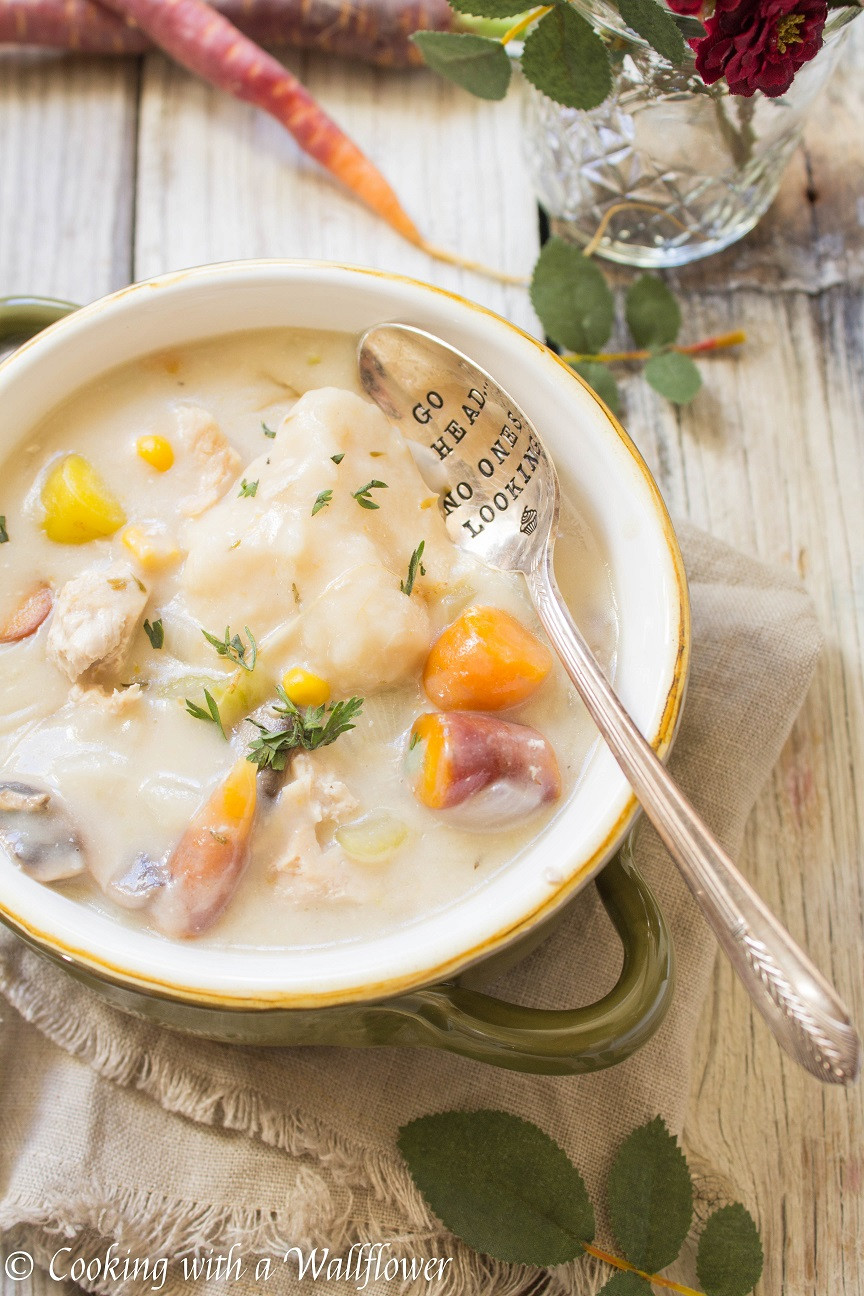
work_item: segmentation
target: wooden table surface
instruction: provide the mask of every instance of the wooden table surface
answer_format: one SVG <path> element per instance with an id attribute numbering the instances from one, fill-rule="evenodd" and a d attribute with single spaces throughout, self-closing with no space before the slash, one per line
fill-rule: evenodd
<path id="1" fill-rule="evenodd" d="M 779 200 L 759 228 L 734 250 L 675 274 L 690 340 L 743 325 L 751 338 L 739 358 L 727 354 L 704 363 L 705 388 L 691 407 L 679 412 L 633 376 L 625 381 L 626 422 L 673 510 L 752 554 L 799 571 L 818 606 L 827 642 L 807 703 L 751 819 L 743 864 L 763 895 L 831 977 L 864 1025 L 862 815 L 864 811 L 864 152 L 864 20 L 859 20 L 841 70 L 814 111 L 805 142 L 790 165 Z M 140 59 L 71 58 L 0 50 L 0 295 L 30 291 L 85 302 L 138 278 L 202 262 L 260 256 L 329 258 L 405 272 L 463 293 L 537 331 L 526 292 L 434 263 L 369 216 L 308 161 L 273 121 L 197 82 L 156 54 Z M 782 1057 L 724 960 L 719 962 L 698 1043 L 687 1138 L 759 1219 L 767 1251 L 761 1294 L 847 1296 L 864 1291 L 864 1087 L 847 1093 L 821 1087 Z M 482 103 L 424 73 L 386 73 L 296 54 L 286 60 L 385 171 L 431 240 L 516 273 L 528 273 L 538 250 L 538 217 L 521 158 L 519 88 L 501 106 Z M 29 1282 L 0 1284 L 3 1296 L 39 1296 L 56 1285 L 37 1275 Z"/>

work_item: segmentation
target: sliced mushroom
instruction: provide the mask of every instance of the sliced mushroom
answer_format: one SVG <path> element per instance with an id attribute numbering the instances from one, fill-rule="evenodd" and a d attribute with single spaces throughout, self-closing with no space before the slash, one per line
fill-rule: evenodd
<path id="1" fill-rule="evenodd" d="M 291 717 L 279 715 L 269 703 L 260 707 L 247 717 L 239 731 L 241 740 L 245 749 L 255 739 L 259 737 L 261 731 L 257 726 L 262 725 L 266 730 L 287 732 L 294 725 Z M 286 767 L 279 771 L 269 766 L 259 769 L 257 778 L 258 790 L 261 795 L 272 801 L 278 796 L 290 772 L 290 761 L 286 761 Z"/>
<path id="2" fill-rule="evenodd" d="M 117 903 L 126 908 L 136 910 L 146 906 L 158 890 L 166 885 L 169 879 L 169 873 L 165 859 L 154 859 L 142 851 L 126 869 L 113 877 L 108 886 L 108 893 Z"/>
<path id="3" fill-rule="evenodd" d="M 68 880 L 85 872 L 87 865 L 83 843 L 67 810 L 56 796 L 40 788 L 18 782 L 0 782 L 0 843 L 14 860 L 27 874 L 44 883 Z"/>

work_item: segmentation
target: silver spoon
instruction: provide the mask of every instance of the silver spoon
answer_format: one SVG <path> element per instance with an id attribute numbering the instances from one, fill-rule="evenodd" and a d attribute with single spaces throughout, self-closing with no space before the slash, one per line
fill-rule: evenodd
<path id="1" fill-rule="evenodd" d="M 434 336 L 404 324 L 386 324 L 367 330 L 359 345 L 358 362 L 363 387 L 392 421 L 407 423 L 412 441 L 421 436 L 446 466 L 452 486 L 441 502 L 451 540 L 495 569 L 522 572 L 541 621 L 585 705 L 687 883 L 740 979 L 782 1047 L 810 1073 L 826 1083 L 849 1084 L 859 1076 L 862 1049 L 843 1003 L 742 876 L 682 794 L 617 697 L 568 612 L 555 580 L 552 558 L 559 513 L 559 488 L 556 471 L 529 419 L 507 393 L 470 359 Z"/>

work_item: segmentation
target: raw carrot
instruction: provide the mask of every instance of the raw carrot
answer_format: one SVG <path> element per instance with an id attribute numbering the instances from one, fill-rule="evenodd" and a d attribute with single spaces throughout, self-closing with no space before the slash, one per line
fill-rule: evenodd
<path id="1" fill-rule="evenodd" d="M 225 91 L 268 112 L 289 130 L 299 145 L 402 236 L 419 247 L 425 241 L 384 176 L 316 102 L 301 83 L 272 56 L 258 46 L 204 0 L 100 0 L 107 8 L 136 23 L 152 40 L 179 63 Z"/>
<path id="2" fill-rule="evenodd" d="M 421 66 L 422 55 L 409 38 L 416 30 L 451 30 L 457 19 L 446 0 L 317 0 L 212 0 L 212 4 L 252 40 L 262 44 L 308 48 L 388 67 Z M 152 48 L 152 43 L 137 24 L 103 9 L 95 0 L 0 0 L 0 43 L 25 44 L 94 53 L 115 54 L 137 54 Z"/>

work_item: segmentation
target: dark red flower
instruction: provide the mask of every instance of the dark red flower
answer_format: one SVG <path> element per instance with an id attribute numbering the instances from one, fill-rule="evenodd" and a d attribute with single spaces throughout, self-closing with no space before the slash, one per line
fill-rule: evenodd
<path id="1" fill-rule="evenodd" d="M 696 70 L 707 85 L 725 77 L 731 93 L 748 97 L 758 90 L 770 98 L 786 93 L 800 67 L 814 57 L 822 45 L 822 32 L 827 16 L 827 0 L 717 0 L 714 14 L 705 21 L 706 35 L 690 42 L 696 54 Z"/>
<path id="2" fill-rule="evenodd" d="M 666 0 L 669 9 L 677 14 L 690 16 L 699 14 L 703 7 L 704 0 Z"/>

